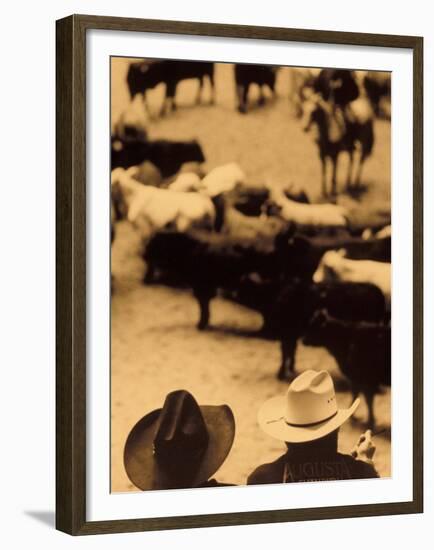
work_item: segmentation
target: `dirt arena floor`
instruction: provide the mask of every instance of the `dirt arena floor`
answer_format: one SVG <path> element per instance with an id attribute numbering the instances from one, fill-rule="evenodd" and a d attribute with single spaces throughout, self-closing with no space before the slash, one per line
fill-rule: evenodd
<path id="1" fill-rule="evenodd" d="M 244 484 L 248 475 L 257 465 L 277 458 L 284 450 L 284 446 L 260 431 L 256 421 L 257 409 L 266 398 L 285 392 L 287 385 L 275 379 L 281 357 L 278 342 L 256 338 L 255 331 L 261 327 L 261 317 L 256 313 L 219 297 L 211 303 L 211 330 L 197 332 L 198 307 L 190 292 L 156 285 L 144 286 L 142 280 L 146 267 L 139 256 L 140 240 L 126 221 L 116 225 L 116 237 L 112 249 L 112 270 L 115 281 L 115 291 L 112 298 L 111 409 L 112 472 L 111 487 L 113 492 L 135 491 L 123 468 L 123 448 L 130 429 L 146 413 L 161 406 L 167 393 L 176 389 L 187 389 L 203 404 L 229 404 L 236 418 L 235 442 L 227 460 L 215 476 L 221 482 Z M 204 150 L 207 169 L 232 161 L 239 162 L 250 181 L 269 181 L 277 185 L 291 183 L 306 190 L 312 200 L 318 200 L 320 187 L 320 164 L 313 136 L 302 131 L 300 121 L 294 118 L 288 100 L 288 69 L 280 70 L 277 87 L 278 98 L 260 109 L 255 107 L 245 116 L 236 111 L 232 65 L 218 65 L 216 76 L 216 105 L 206 104 L 193 106 L 198 82 L 187 81 L 180 83 L 177 98 L 180 108 L 173 114 L 150 121 L 149 138 L 198 139 Z M 382 120 L 375 123 L 376 141 L 372 157 L 365 163 L 364 179 L 366 191 L 358 201 L 342 194 L 338 200 L 363 218 L 390 208 L 390 123 Z M 306 347 L 299 343 L 295 367 L 299 373 L 308 368 L 329 370 L 336 380 L 338 405 L 345 408 L 352 402 L 347 383 L 340 373 L 333 359 L 325 349 Z M 390 449 L 391 395 L 389 388 L 375 399 L 375 412 L 379 430 L 387 428 L 374 439 L 377 448 L 375 463 L 381 477 L 391 476 Z M 128 100 L 125 78 L 128 60 L 114 58 L 112 68 L 112 121 L 116 119 Z M 353 422 L 348 422 L 341 428 L 339 446 L 341 452 L 349 452 L 364 429 L 367 411 L 363 401 Z M 162 98 L 162 86 L 150 92 L 151 108 L 156 113 Z M 255 100 L 255 89 L 250 98 Z"/>

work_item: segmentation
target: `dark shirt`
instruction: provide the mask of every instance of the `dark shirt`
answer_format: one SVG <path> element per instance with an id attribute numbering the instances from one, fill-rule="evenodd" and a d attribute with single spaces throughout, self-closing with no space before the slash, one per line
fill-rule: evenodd
<path id="1" fill-rule="evenodd" d="M 334 103 L 343 107 L 360 96 L 357 84 L 351 72 L 347 70 L 335 69 L 323 69 L 317 77 L 314 87 L 315 91 L 320 93 L 325 101 L 329 100 L 333 95 Z"/>
<path id="2" fill-rule="evenodd" d="M 365 462 L 355 459 L 351 456 L 336 452 L 327 456 L 318 457 L 314 459 L 289 457 L 286 453 L 273 462 L 259 466 L 249 476 L 247 482 L 248 485 L 275 483 L 307 482 L 356 479 L 379 478 L 378 474 L 373 466 Z"/>

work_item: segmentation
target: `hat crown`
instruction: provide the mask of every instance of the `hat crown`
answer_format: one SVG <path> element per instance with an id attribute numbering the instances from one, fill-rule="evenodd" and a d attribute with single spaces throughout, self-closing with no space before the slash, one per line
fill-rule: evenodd
<path id="1" fill-rule="evenodd" d="M 209 439 L 207 428 L 200 408 L 193 396 L 184 389 L 168 393 L 161 411 L 159 426 L 154 439 L 154 451 L 157 460 L 169 470 L 181 468 L 197 463 L 206 449 Z"/>
<path id="2" fill-rule="evenodd" d="M 324 370 L 319 372 L 311 370 L 307 370 L 295 379 L 289 387 L 286 396 L 286 402 L 285 421 L 289 424 L 297 426 L 306 426 L 322 422 L 334 416 L 337 412 L 337 405 L 334 387 L 332 379 L 328 372 Z"/>

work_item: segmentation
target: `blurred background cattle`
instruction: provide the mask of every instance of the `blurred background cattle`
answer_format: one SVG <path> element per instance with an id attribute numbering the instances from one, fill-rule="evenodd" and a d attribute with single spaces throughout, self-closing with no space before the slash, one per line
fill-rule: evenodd
<path id="1" fill-rule="evenodd" d="M 200 402 L 229 404 L 236 414 L 237 434 L 233 450 L 218 475 L 220 481 L 241 484 L 258 464 L 274 459 L 282 448 L 261 433 L 256 424 L 257 406 L 268 397 L 282 392 L 293 377 L 307 368 L 328 369 L 336 381 L 339 403 L 345 407 L 359 393 L 364 399 L 355 420 L 342 428 L 341 449 L 349 452 L 367 425 L 378 430 L 376 466 L 381 476 L 390 476 L 390 369 L 391 272 L 390 145 L 391 74 L 347 70 L 112 58 L 111 83 L 111 167 L 112 315 L 111 319 L 112 491 L 135 490 L 126 477 L 122 461 L 123 444 L 130 428 L 146 411 L 159 406 L 166 393 L 182 387 L 192 392 Z"/>

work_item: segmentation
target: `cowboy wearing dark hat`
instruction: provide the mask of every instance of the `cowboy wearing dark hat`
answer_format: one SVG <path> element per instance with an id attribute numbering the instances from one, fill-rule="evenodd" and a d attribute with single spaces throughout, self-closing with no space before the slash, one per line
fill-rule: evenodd
<path id="1" fill-rule="evenodd" d="M 124 464 L 128 477 L 141 490 L 175 489 L 218 486 L 223 485 L 211 478 L 224 462 L 232 446 L 235 433 L 235 423 L 233 413 L 227 405 L 213 406 L 207 405 L 199 406 L 193 396 L 187 390 L 178 390 L 168 394 L 162 408 L 152 411 L 139 420 L 128 435 L 124 451 Z"/>
<path id="2" fill-rule="evenodd" d="M 361 402 L 357 398 L 348 410 L 338 408 L 332 379 L 327 371 L 307 370 L 292 381 L 286 395 L 274 397 L 266 401 L 259 410 L 258 421 L 262 430 L 269 435 L 286 443 L 287 449 L 286 453 L 273 462 L 259 466 L 248 478 L 247 484 L 283 483 L 307 481 L 320 481 L 373 478 L 379 477 L 373 465 L 372 459 L 375 449 L 371 442 L 369 432 L 361 437 L 351 455 L 338 453 L 338 432 L 341 425 L 349 419 Z"/>

